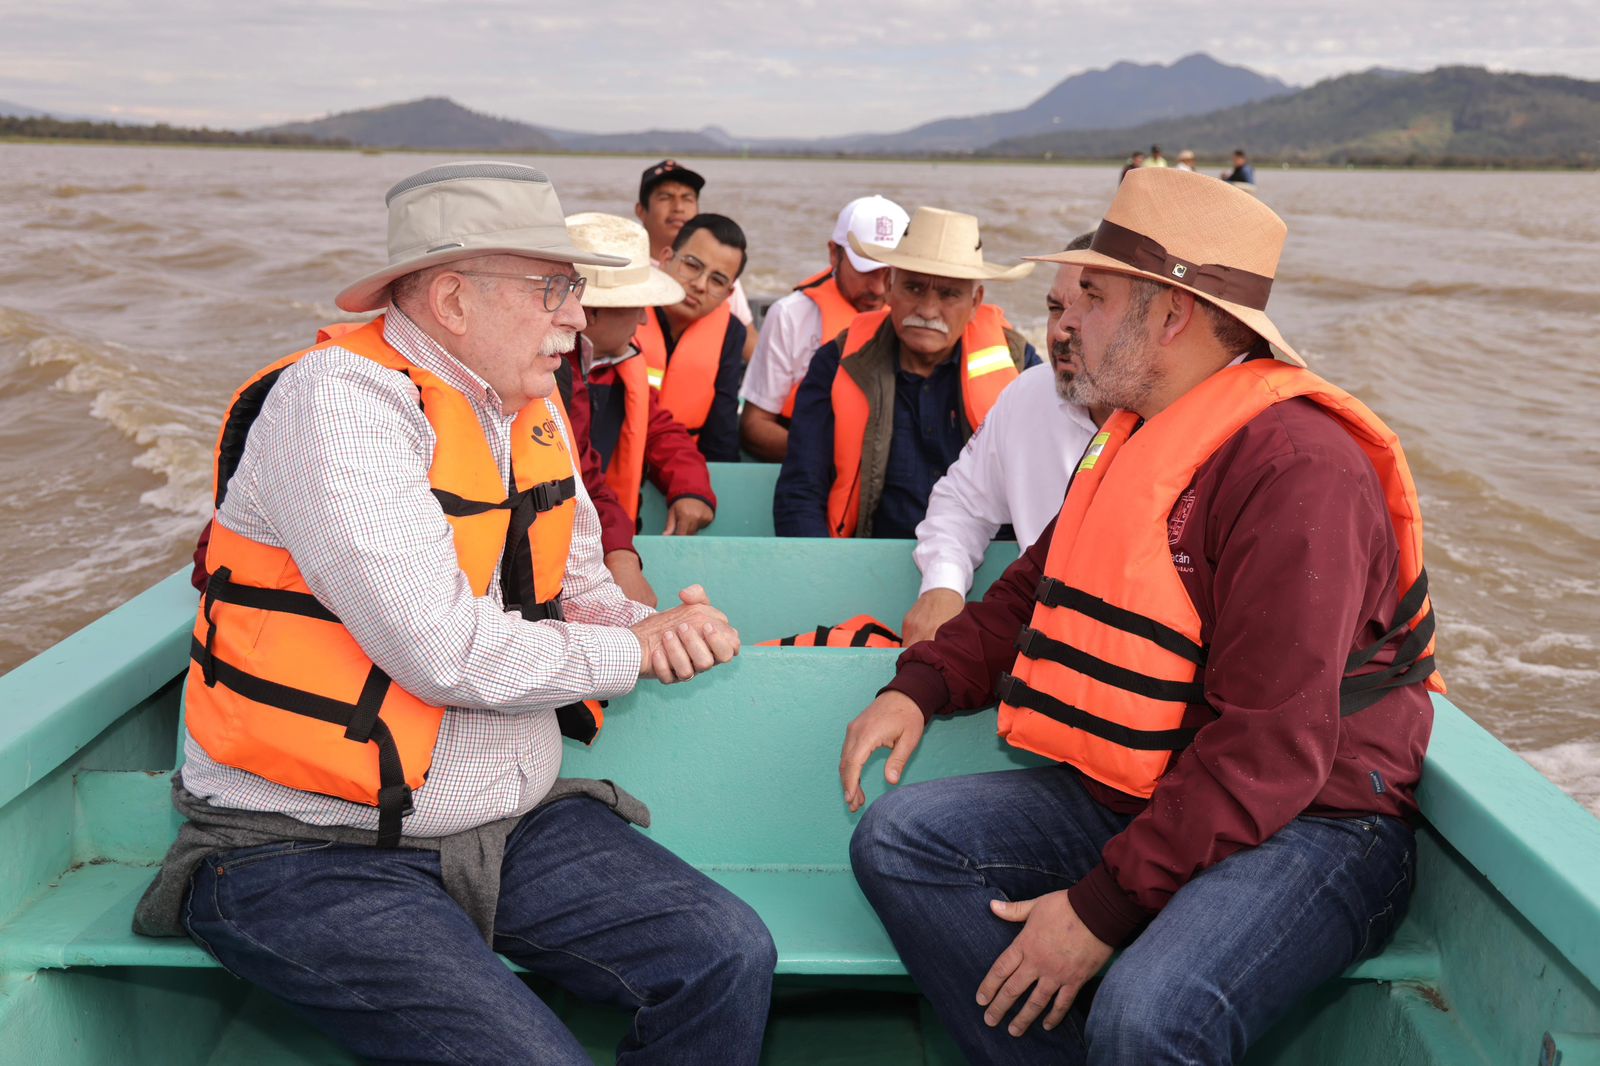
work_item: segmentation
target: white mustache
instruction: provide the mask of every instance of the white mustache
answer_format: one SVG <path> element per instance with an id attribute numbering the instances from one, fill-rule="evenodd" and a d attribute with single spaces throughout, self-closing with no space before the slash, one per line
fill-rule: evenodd
<path id="1" fill-rule="evenodd" d="M 556 356 L 563 355 L 572 351 L 576 344 L 576 332 L 567 328 L 553 331 L 544 338 L 539 349 L 539 354 L 543 356 Z"/>
<path id="2" fill-rule="evenodd" d="M 949 326 L 942 319 L 929 319 L 913 314 L 905 317 L 902 322 L 903 326 L 909 328 L 924 328 L 937 331 L 949 335 Z"/>

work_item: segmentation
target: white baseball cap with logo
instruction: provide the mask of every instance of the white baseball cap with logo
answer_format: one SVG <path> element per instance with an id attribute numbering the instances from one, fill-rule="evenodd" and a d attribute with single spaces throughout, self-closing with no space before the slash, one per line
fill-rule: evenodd
<path id="1" fill-rule="evenodd" d="M 909 217 L 905 210 L 894 202 L 880 195 L 870 195 L 852 201 L 840 212 L 830 240 L 843 249 L 853 267 L 860 272 L 865 273 L 883 269 L 887 264 L 868 259 L 851 249 L 849 237 L 852 232 L 860 244 L 892 249 L 897 246 L 909 223 Z"/>

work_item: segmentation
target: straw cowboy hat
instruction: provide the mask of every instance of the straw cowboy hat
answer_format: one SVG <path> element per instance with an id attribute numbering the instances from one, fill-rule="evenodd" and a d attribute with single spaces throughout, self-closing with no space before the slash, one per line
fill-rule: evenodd
<path id="1" fill-rule="evenodd" d="M 583 212 L 566 217 L 566 225 L 573 244 L 583 251 L 624 257 L 627 265 L 620 267 L 579 266 L 579 273 L 588 280 L 582 296 L 582 306 L 633 308 L 663 306 L 679 303 L 685 296 L 684 289 L 675 279 L 651 265 L 649 238 L 645 228 L 634 220 L 597 212 Z"/>
<path id="2" fill-rule="evenodd" d="M 605 266 L 626 266 L 627 259 L 584 251 L 571 245 L 557 195 L 547 176 L 536 168 L 514 163 L 488 161 L 451 163 L 433 167 L 398 182 L 387 192 L 389 264 L 345 288 L 336 298 L 336 305 L 347 312 L 379 310 L 387 303 L 389 284 L 406 274 L 452 261 L 484 255 L 511 254 L 559 262 Z"/>
<path id="3" fill-rule="evenodd" d="M 970 215 L 929 207 L 917 207 L 897 247 L 891 248 L 861 242 L 853 231 L 848 237 L 850 248 L 858 255 L 886 265 L 937 277 L 961 279 L 1010 281 L 1026 276 L 1033 268 L 1033 263 L 1025 262 L 1009 268 L 985 263 L 982 253 L 982 242 L 977 219 Z"/>
<path id="4" fill-rule="evenodd" d="M 1145 168 L 1128 173 L 1088 249 L 1026 258 L 1039 262 L 1067 263 L 1145 278 L 1182 289 L 1230 313 L 1271 344 L 1275 357 L 1303 367 L 1306 361 L 1287 344 L 1265 310 L 1287 231 L 1286 225 L 1267 205 L 1227 183 L 1196 172 Z"/>

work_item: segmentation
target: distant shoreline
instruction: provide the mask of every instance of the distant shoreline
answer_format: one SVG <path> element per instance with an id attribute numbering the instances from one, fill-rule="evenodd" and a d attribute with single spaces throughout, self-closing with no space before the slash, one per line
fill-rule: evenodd
<path id="1" fill-rule="evenodd" d="M 390 154 L 473 155 L 538 158 L 641 158 L 657 152 L 584 151 L 580 152 L 511 149 L 390 147 L 384 148 L 326 144 L 287 144 L 107 139 L 0 135 L 0 143 L 88 147 L 217 150 L 333 152 L 372 155 Z M 1003 165 L 1119 168 L 1127 162 L 1121 158 L 1054 158 L 968 154 L 950 155 L 801 154 L 728 151 L 684 154 L 692 159 L 782 162 L 881 163 L 988 166 Z M 1325 171 L 1404 171 L 1456 173 L 1537 173 L 1600 172 L 1600 166 L 1530 162 L 1461 163 L 1378 161 L 1345 164 L 1288 162 L 1258 159 L 1252 161 L 1258 170 Z M 1199 172 L 1204 173 L 1230 165 L 1224 157 L 1198 166 Z"/>

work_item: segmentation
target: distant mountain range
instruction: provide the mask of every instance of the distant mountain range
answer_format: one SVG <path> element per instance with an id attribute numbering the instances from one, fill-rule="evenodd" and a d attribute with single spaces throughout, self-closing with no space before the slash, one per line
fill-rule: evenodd
<path id="1" fill-rule="evenodd" d="M 1523 164 L 1594 165 L 1600 162 L 1600 83 L 1563 77 L 1492 73 L 1475 67 L 1446 67 L 1418 75 L 1380 69 L 1326 80 L 1302 91 L 1179 120 L 1160 120 L 1129 128 L 1058 132 L 1004 140 L 988 147 L 984 154 L 1025 157 L 1086 158 L 1123 156 L 1133 147 L 1157 143 L 1218 158 L 1236 146 L 1246 146 L 1257 159 L 1318 163 L 1483 164 L 1516 162 Z"/>
<path id="2" fill-rule="evenodd" d="M 719 128 L 592 134 L 531 125 L 482 115 L 438 96 L 254 131 L 338 138 L 373 147 L 390 147 L 511 150 L 685 154 L 735 151 L 888 155 L 973 152 L 999 140 L 1052 131 L 1116 127 L 1208 111 L 1292 92 L 1284 82 L 1197 53 L 1169 65 L 1123 63 L 1069 77 L 1021 110 L 943 119 L 898 132 L 855 134 L 828 138 L 736 137 Z"/>
<path id="3" fill-rule="evenodd" d="M 584 152 L 693 156 L 747 152 L 760 155 L 977 156 L 1060 159 L 1123 158 L 1133 149 L 1160 142 L 1171 158 L 1184 147 L 1215 159 L 1242 145 L 1258 162 L 1600 166 L 1600 83 L 1564 77 L 1493 73 L 1475 67 L 1444 67 L 1424 74 L 1378 68 L 1296 89 L 1247 69 L 1195 54 L 1170 65 L 1119 64 L 1069 77 L 1020 110 L 941 119 L 901 131 L 820 138 L 738 137 L 718 127 L 597 134 L 539 126 L 476 112 L 444 97 L 433 97 L 236 134 L 154 126 L 176 140 L 251 139 L 261 144 L 310 138 L 367 147 L 543 153 Z M 99 123 L 94 134 L 27 117 L 6 120 L 5 135 L 139 139 L 138 128 Z M 42 116 L 40 109 L 0 101 L 0 115 Z"/>

